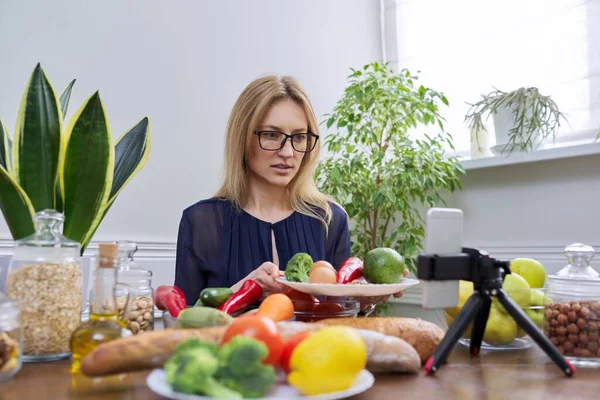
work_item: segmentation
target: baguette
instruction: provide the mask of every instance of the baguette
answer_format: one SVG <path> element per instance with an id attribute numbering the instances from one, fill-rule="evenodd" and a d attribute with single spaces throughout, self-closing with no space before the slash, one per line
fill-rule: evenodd
<path id="1" fill-rule="evenodd" d="M 160 368 L 173 353 L 178 344 L 190 338 L 196 338 L 213 343 L 218 343 L 226 330 L 226 326 L 208 328 L 176 330 L 170 329 L 145 333 L 101 344 L 82 360 L 81 369 L 85 375 L 93 377 L 156 368 Z M 401 339 L 393 337 L 388 337 L 381 333 L 358 329 L 367 346 L 367 368 L 375 372 L 391 372 L 414 373 L 420 369 L 420 360 L 419 355 L 412 346 Z M 280 333 L 284 339 L 289 337 L 295 333 L 307 330 L 316 331 L 327 325 L 297 322 L 283 322 L 278 324 Z"/>
<path id="2" fill-rule="evenodd" d="M 87 376 L 100 376 L 118 373 L 140 370 L 162 366 L 173 353 L 178 344 L 188 339 L 195 338 L 208 342 L 218 344 L 228 326 L 213 327 L 198 329 L 168 329 L 143 333 L 104 343 L 100 345 L 82 359 L 81 370 Z"/>
<path id="3" fill-rule="evenodd" d="M 444 337 L 444 331 L 438 326 L 433 323 L 416 318 L 386 317 L 369 317 L 367 318 L 332 318 L 319 321 L 319 324 L 330 325 L 340 325 L 349 326 L 354 328 L 371 330 L 402 339 L 415 348 L 421 359 L 423 365 L 433 354 L 436 348 Z"/>

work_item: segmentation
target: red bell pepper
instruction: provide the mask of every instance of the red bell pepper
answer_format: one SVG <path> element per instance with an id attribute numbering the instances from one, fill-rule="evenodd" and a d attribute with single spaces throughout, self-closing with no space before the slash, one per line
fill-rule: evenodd
<path id="1" fill-rule="evenodd" d="M 154 291 L 154 302 L 157 308 L 161 310 L 167 310 L 173 317 L 177 318 L 180 312 L 187 307 L 187 304 L 185 295 L 177 286 L 161 285 Z"/>
<path id="2" fill-rule="evenodd" d="M 217 309 L 228 314 L 232 314 L 238 311 L 242 310 L 256 302 L 263 296 L 263 288 L 254 280 L 248 279 L 242 285 L 239 290 L 235 293 L 224 303 Z"/>
<path id="3" fill-rule="evenodd" d="M 343 262 L 337 274 L 336 282 L 341 284 L 345 284 L 350 282 L 363 276 L 363 261 L 356 257 L 350 257 Z"/>

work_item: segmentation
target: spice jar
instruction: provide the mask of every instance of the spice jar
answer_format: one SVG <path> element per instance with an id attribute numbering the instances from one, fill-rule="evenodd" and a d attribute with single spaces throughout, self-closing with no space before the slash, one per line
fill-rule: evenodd
<path id="1" fill-rule="evenodd" d="M 129 241 L 117 241 L 119 248 L 119 261 L 117 269 L 117 279 L 118 283 L 128 286 L 129 295 L 133 297 L 132 308 L 124 316 L 126 301 L 126 294 L 117 292 L 117 307 L 120 315 L 133 334 L 154 330 L 154 312 L 153 289 L 151 285 L 152 271 L 142 269 L 138 263 L 133 259 L 138 247 L 136 243 Z"/>
<path id="2" fill-rule="evenodd" d="M 20 321 L 20 311 L 18 303 L 0 293 L 0 382 L 6 381 L 16 374 L 20 370 L 21 366 L 22 332 Z"/>
<path id="3" fill-rule="evenodd" d="M 590 265 L 596 251 L 591 247 L 580 243 L 576 243 L 565 247 L 565 254 L 569 263 L 555 275 L 549 275 L 546 294 L 551 300 L 552 304 L 545 304 L 543 329 L 544 333 L 565 357 L 575 365 L 586 367 L 600 367 L 600 278 L 598 272 Z"/>
<path id="4" fill-rule="evenodd" d="M 80 244 L 67 238 L 59 232 L 64 220 L 64 215 L 54 210 L 44 210 L 35 214 L 36 232 L 25 238 L 15 241 L 14 249 L 8 270 L 5 293 L 20 303 L 23 334 L 22 361 L 29 362 L 50 361 L 70 357 L 69 343 L 70 336 L 80 322 L 83 298 L 82 293 L 82 271 L 80 261 Z"/>

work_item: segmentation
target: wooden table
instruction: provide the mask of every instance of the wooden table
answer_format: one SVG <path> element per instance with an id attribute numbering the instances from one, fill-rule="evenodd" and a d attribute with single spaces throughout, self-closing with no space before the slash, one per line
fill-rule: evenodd
<path id="1" fill-rule="evenodd" d="M 600 369 L 579 368 L 575 376 L 569 379 L 554 365 L 540 349 L 535 346 L 527 350 L 508 352 L 482 352 L 478 358 L 471 358 L 464 347 L 457 345 L 449 359 L 449 363 L 442 366 L 434 376 L 426 376 L 423 371 L 415 375 L 377 375 L 375 385 L 368 391 L 354 398 L 358 400 L 413 399 L 472 399 L 485 400 L 508 399 L 512 400 L 561 399 L 600 399 Z M 146 399 L 163 399 L 146 388 L 145 379 L 149 371 L 101 379 L 94 381 L 81 377 L 73 377 L 69 372 L 69 364 L 67 360 L 52 363 L 36 364 L 25 364 L 20 372 L 10 381 L 0 385 L 0 400 L 87 399 L 106 399 L 123 400 Z"/>

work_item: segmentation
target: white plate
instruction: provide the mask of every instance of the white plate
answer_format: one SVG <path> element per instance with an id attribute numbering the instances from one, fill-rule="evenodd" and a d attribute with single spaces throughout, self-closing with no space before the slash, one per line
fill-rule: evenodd
<path id="1" fill-rule="evenodd" d="M 373 386 L 375 380 L 373 375 L 368 370 L 362 370 L 359 374 L 353 386 L 346 390 L 325 394 L 313 396 L 303 396 L 294 388 L 286 384 L 276 383 L 268 394 L 268 397 L 258 398 L 253 400 L 278 400 L 293 399 L 316 400 L 334 400 L 347 398 L 363 392 L 367 390 Z M 166 377 L 163 369 L 155 369 L 147 376 L 147 386 L 154 392 L 166 398 L 178 400 L 209 400 L 214 399 L 209 397 L 196 395 L 190 395 L 174 392 L 166 381 Z"/>
<path id="2" fill-rule="evenodd" d="M 420 283 L 420 281 L 412 278 L 405 278 L 399 282 L 394 284 L 324 284 L 297 282 L 292 282 L 288 281 L 282 276 L 278 281 L 298 291 L 315 295 L 323 295 L 341 297 L 361 297 L 384 296 L 390 295 L 406 289 Z"/>

